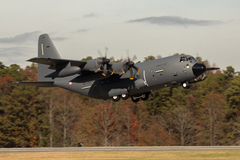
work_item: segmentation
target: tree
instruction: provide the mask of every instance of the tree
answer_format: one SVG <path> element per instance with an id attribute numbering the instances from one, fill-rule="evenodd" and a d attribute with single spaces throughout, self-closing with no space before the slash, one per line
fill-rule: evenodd
<path id="1" fill-rule="evenodd" d="M 90 56 L 85 57 L 87 58 L 82 58 L 82 61 L 87 61 L 92 59 L 92 57 Z"/>
<path id="2" fill-rule="evenodd" d="M 24 75 L 26 80 L 29 81 L 37 81 L 37 67 L 36 63 L 32 63 L 31 66 L 27 66 L 23 71 L 23 75 Z"/>
<path id="3" fill-rule="evenodd" d="M 101 144 L 104 146 L 106 146 L 110 145 L 109 142 L 110 139 L 118 132 L 116 118 L 115 113 L 112 107 L 112 101 L 111 103 L 107 102 L 108 103 L 97 105 L 93 114 L 92 115 L 90 124 L 97 128 L 96 129 L 95 133 L 98 133 L 102 140 Z"/>
<path id="4" fill-rule="evenodd" d="M 213 146 L 217 144 L 218 143 L 217 138 L 220 139 L 220 135 L 217 134 L 221 133 L 221 125 L 224 121 L 224 114 L 226 109 L 225 106 L 226 105 L 224 99 L 223 95 L 215 93 L 214 90 L 207 95 L 202 104 L 201 113 L 201 118 L 205 121 L 203 125 L 203 127 L 205 127 L 204 131 L 209 140 L 205 140 L 208 141 L 209 145 Z"/>
<path id="5" fill-rule="evenodd" d="M 131 145 L 135 145 L 135 143 L 137 140 L 138 136 L 139 122 L 137 118 L 133 113 L 127 104 L 127 103 L 123 102 L 119 111 L 121 115 L 121 124 L 123 128 L 123 129 L 121 134 L 123 135 L 123 139 L 127 139 L 124 141 L 126 142 L 125 144 L 130 146 Z"/>
<path id="6" fill-rule="evenodd" d="M 142 131 L 139 137 L 139 139 L 137 145 L 140 146 L 167 146 L 176 145 L 176 142 L 169 136 L 168 132 L 158 125 L 158 124 L 155 123 L 151 125 L 150 126 L 147 130 Z"/>
<path id="7" fill-rule="evenodd" d="M 223 73 L 230 77 L 233 77 L 235 73 L 235 69 L 231 66 L 227 66 L 227 69 L 222 71 L 224 72 Z"/>
<path id="8" fill-rule="evenodd" d="M 232 116 L 229 117 L 231 117 L 237 114 L 236 113 L 238 110 L 239 112 L 240 106 L 240 76 L 236 77 L 233 81 L 232 79 L 231 86 L 231 87 L 227 89 L 225 94 L 226 96 L 226 101 L 227 99 L 228 106 L 230 109 L 232 113 Z"/>
<path id="9" fill-rule="evenodd" d="M 75 125 L 75 123 L 80 115 L 79 116 L 79 112 L 77 112 L 75 108 L 77 108 L 81 102 L 76 93 L 73 93 L 69 91 L 61 89 L 58 89 L 58 93 L 57 96 L 62 98 L 58 98 L 55 105 L 56 105 L 56 115 L 58 115 L 58 117 L 56 121 L 56 123 L 62 131 L 63 139 L 63 145 L 64 147 L 69 146 L 71 146 L 75 143 L 71 140 L 74 139 L 75 130 L 73 129 Z"/>
<path id="10" fill-rule="evenodd" d="M 164 117 L 159 119 L 161 120 L 158 122 L 167 130 L 169 131 L 170 135 L 174 136 L 175 134 L 175 139 L 179 141 L 182 146 L 188 145 L 191 141 L 193 141 L 195 126 L 195 121 L 193 117 L 193 114 L 184 106 L 177 106 L 172 110 L 168 111 Z"/>
<path id="11" fill-rule="evenodd" d="M 39 123 L 39 118 L 37 117 L 43 113 L 43 109 L 41 103 L 42 103 L 40 99 L 38 98 L 39 92 L 38 88 L 32 87 L 18 86 L 13 90 L 3 103 L 5 103 L 7 107 L 6 106 L 4 121 L 4 127 L 1 127 L 1 132 L 3 132 L 5 136 L 5 138 L 1 140 L 2 145 L 5 147 L 32 147 L 37 146 L 37 138 L 36 131 L 38 127 Z"/>
<path id="12" fill-rule="evenodd" d="M 148 61 L 155 60 L 155 57 L 151 55 L 152 56 L 144 57 L 144 61 Z"/>
<path id="13" fill-rule="evenodd" d="M 156 90 L 151 92 L 151 93 L 148 100 L 144 102 L 146 103 L 144 104 L 148 107 L 147 108 L 152 116 L 153 116 L 159 113 L 163 114 L 170 109 L 172 105 L 171 106 L 170 99 L 172 95 L 172 88 L 164 88 L 162 89 Z"/>

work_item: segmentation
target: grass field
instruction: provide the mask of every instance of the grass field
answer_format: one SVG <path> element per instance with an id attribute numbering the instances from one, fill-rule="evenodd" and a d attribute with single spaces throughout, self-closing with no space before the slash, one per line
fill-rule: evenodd
<path id="1" fill-rule="evenodd" d="M 77 160 L 81 159 L 86 160 L 122 160 L 120 159 L 127 160 L 145 160 L 149 159 L 151 160 L 158 159 L 179 160 L 192 159 L 196 160 L 201 159 L 206 159 L 213 160 L 217 159 L 226 160 L 235 160 L 240 159 L 240 151 L 234 150 L 229 151 L 227 150 L 221 151 L 217 150 L 219 151 L 114 151 L 92 152 L 50 152 L 16 153 L 0 153 L 0 160 L 53 160 L 57 159 L 64 160 Z"/>

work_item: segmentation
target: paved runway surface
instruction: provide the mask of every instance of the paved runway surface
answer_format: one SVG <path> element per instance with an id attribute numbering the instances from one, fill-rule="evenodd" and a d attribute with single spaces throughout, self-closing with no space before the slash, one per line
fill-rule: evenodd
<path id="1" fill-rule="evenodd" d="M 6 152 L 4 153 L 11 152 L 77 152 L 96 151 L 194 151 L 213 150 L 240 150 L 240 146 L 152 146 L 148 147 L 71 147 L 47 148 L 49 147 L 41 148 L 0 148 L 0 152 Z"/>

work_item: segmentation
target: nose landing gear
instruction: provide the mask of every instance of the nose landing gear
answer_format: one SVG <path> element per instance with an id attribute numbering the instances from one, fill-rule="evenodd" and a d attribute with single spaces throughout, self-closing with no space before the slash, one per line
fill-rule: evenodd
<path id="1" fill-rule="evenodd" d="M 190 88 L 191 84 L 187 81 L 182 83 L 183 88 L 187 89 Z"/>

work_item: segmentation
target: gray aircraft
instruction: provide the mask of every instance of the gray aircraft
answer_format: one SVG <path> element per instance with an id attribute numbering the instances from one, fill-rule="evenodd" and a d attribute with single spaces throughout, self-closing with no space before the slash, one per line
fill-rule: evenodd
<path id="1" fill-rule="evenodd" d="M 38 57 L 30 59 L 27 61 L 38 63 L 38 80 L 33 82 L 15 82 L 15 84 L 24 85 L 43 87 L 53 87 L 55 86 L 76 92 L 89 97 L 101 99 L 108 99 L 112 98 L 112 100 L 117 102 L 121 98 L 126 101 L 130 96 L 133 102 L 138 102 L 140 99 L 147 100 L 151 91 L 157 89 L 182 85 L 185 88 L 189 88 L 192 83 L 203 81 L 207 77 L 204 71 L 220 69 L 215 67 L 207 67 L 203 64 L 199 63 L 190 55 L 177 55 L 145 62 L 135 64 L 133 61 L 137 58 L 134 56 L 132 60 L 128 59 L 126 62 L 110 63 L 113 58 L 106 58 L 106 56 L 101 59 L 94 59 L 85 61 L 62 59 L 59 54 L 50 38 L 47 34 L 44 34 L 39 36 L 38 49 Z"/>

